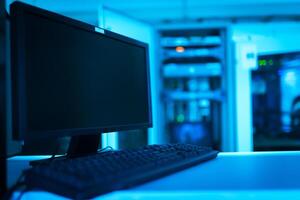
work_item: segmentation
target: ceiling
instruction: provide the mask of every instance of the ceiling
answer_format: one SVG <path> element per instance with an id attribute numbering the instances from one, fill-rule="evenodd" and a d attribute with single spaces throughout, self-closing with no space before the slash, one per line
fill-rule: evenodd
<path id="1" fill-rule="evenodd" d="M 81 0 L 23 0 L 23 1 L 54 11 L 67 14 L 80 15 L 84 17 L 88 21 L 94 21 L 100 7 L 111 9 L 121 12 L 129 16 L 151 23 L 161 23 L 173 21 L 188 20 L 192 21 L 197 20 L 238 18 L 255 17 L 272 17 L 276 16 L 291 17 L 300 17 L 300 0 L 205 0 L 152 0 Z M 6 0 L 10 2 L 14 0 Z"/>

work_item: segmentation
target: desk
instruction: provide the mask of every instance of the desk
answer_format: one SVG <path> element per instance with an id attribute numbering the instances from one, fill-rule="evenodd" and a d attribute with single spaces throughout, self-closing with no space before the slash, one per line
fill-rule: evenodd
<path id="1" fill-rule="evenodd" d="M 255 152 L 253 153 L 220 153 L 216 159 L 207 162 L 196 166 L 173 174 L 154 181 L 149 182 L 139 186 L 122 191 L 118 191 L 102 196 L 96 199 L 102 200 L 106 200 L 110 199 L 115 200 L 136 199 L 134 200 L 167 199 L 182 199 L 186 200 L 191 199 L 244 199 L 284 199 L 288 200 L 293 199 L 300 199 L 300 152 Z M 64 199 L 56 195 L 45 192 L 27 192 L 22 199 Z M 9 164 L 24 161 L 23 157 L 15 157 L 8 160 L 9 168 L 14 166 Z M 32 157 L 24 160 L 32 160 L 35 157 Z"/>

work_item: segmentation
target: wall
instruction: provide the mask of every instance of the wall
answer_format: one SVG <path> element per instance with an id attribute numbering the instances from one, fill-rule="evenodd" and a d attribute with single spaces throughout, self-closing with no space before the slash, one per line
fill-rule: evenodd
<path id="1" fill-rule="evenodd" d="M 300 51 L 300 23 L 292 22 L 274 22 L 270 23 L 264 23 L 242 24 L 232 26 L 233 40 L 237 42 L 241 42 L 246 41 L 254 43 L 257 47 L 258 54 L 265 54 L 286 52 L 295 51 Z"/>
<path id="2" fill-rule="evenodd" d="M 98 25 L 98 12 L 96 4 L 92 5 L 85 3 L 84 2 L 80 0 L 76 3 L 72 1 L 68 1 L 60 0 L 62 1 L 50 0 L 17 0 L 46 10 L 47 10 L 58 13 L 65 16 L 81 21 L 94 25 Z M 9 5 L 15 1 L 18 1 L 16 0 L 6 0 L 7 3 L 6 6 L 7 11 L 9 11 Z"/>

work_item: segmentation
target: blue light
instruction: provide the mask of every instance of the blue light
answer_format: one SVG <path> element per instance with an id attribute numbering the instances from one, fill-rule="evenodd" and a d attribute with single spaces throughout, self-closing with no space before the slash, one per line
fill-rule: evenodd
<path id="1" fill-rule="evenodd" d="M 296 78 L 296 73 L 293 71 L 287 71 L 283 76 L 284 82 L 288 85 L 292 87 L 295 87 L 296 86 L 297 76 Z"/>

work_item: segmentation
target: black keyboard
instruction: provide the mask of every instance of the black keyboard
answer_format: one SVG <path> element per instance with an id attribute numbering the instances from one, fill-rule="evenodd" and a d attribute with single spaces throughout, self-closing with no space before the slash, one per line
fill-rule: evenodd
<path id="1" fill-rule="evenodd" d="M 214 158 L 216 157 L 218 152 L 208 148 L 195 145 L 183 144 L 169 144 L 165 145 L 151 145 L 132 150 L 111 151 L 75 158 L 59 159 L 35 166 L 25 172 L 25 182 L 28 188 L 33 189 L 40 189 L 59 194 L 70 198 L 79 199 L 91 198 L 112 191 L 126 188 L 152 180 L 160 177 Z"/>

